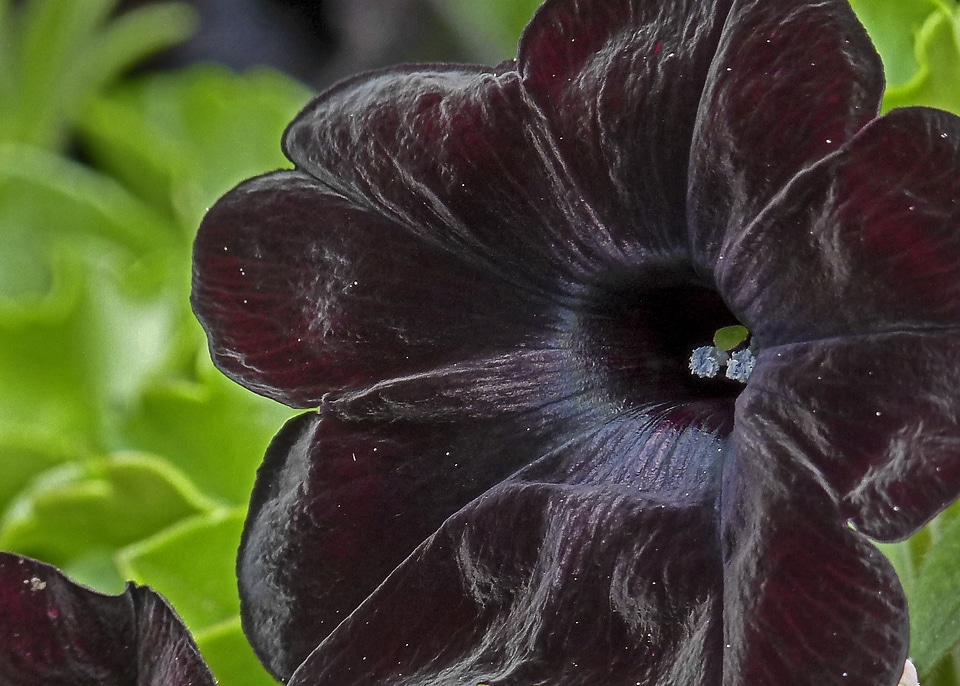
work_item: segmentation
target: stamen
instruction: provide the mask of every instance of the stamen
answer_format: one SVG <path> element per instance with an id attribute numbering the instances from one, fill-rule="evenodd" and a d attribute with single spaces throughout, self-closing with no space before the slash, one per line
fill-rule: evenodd
<path id="1" fill-rule="evenodd" d="M 746 384 L 756 364 L 756 358 L 751 350 L 749 348 L 733 352 L 727 364 L 726 377 Z"/>
<path id="2" fill-rule="evenodd" d="M 703 346 L 695 349 L 692 353 L 690 359 L 689 366 L 691 373 L 698 377 L 707 378 L 713 378 L 718 374 L 722 366 L 726 364 L 729 357 L 726 352 L 714 346 Z"/>
<path id="3" fill-rule="evenodd" d="M 715 378 L 722 367 L 726 367 L 725 376 L 729 379 L 746 384 L 756 365 L 756 340 L 750 340 L 750 332 L 740 324 L 719 329 L 714 334 L 714 345 L 695 348 L 690 356 L 689 367 L 692 374 L 702 378 Z"/>

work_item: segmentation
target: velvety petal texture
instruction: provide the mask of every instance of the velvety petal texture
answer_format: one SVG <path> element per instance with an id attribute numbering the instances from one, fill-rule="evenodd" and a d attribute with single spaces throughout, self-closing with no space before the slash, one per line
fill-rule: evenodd
<path id="1" fill-rule="evenodd" d="M 677 228 L 686 225 L 685 199 L 691 141 L 704 88 L 730 6 L 730 0 L 676 0 L 672 2 L 639 2 L 635 0 L 582 0 L 578 2 L 546 2 L 523 33 L 519 48 L 518 67 L 526 89 L 546 123 L 551 148 L 557 151 L 563 167 L 603 231 L 590 224 L 566 228 L 586 240 L 606 239 L 607 251 L 619 255 L 619 263 L 633 267 L 658 255 L 684 253 L 687 237 Z"/>
<path id="2" fill-rule="evenodd" d="M 924 108 L 898 109 L 868 125 L 837 152 L 796 176 L 759 217 L 739 230 L 728 234 L 717 269 L 718 284 L 731 306 L 765 346 L 840 336 L 959 328 L 960 320 L 960 230 L 960 119 L 951 114 Z"/>
<path id="3" fill-rule="evenodd" d="M 540 686 L 544 685 L 665 686 L 894 685 L 908 646 L 905 598 L 892 569 L 870 541 L 907 537 L 960 495 L 960 119 L 921 107 L 877 116 L 883 85 L 881 62 L 845 0 L 546 0 L 522 36 L 517 59 L 495 66 L 412 65 L 352 77 L 316 97 L 290 125 L 282 143 L 295 168 L 246 181 L 221 199 L 203 221 L 195 247 L 193 304 L 220 369 L 250 389 L 307 411 L 286 425 L 271 445 L 257 479 L 238 562 L 244 628 L 262 661 L 278 679 L 299 686 Z M 691 374 L 691 353 L 710 346 L 718 329 L 740 324 L 751 334 L 736 351 L 711 351 L 719 375 Z"/>
<path id="4" fill-rule="evenodd" d="M 462 258 L 423 241 L 385 217 L 353 204 L 302 172 L 286 172 L 247 181 L 219 201 L 207 215 L 195 245 L 193 303 L 196 314 L 211 336 L 211 351 L 221 370 L 256 391 L 297 407 L 317 406 L 329 390 L 367 385 L 389 376 L 402 376 L 507 347 L 525 346 L 549 327 L 543 306 Z"/>
<path id="5" fill-rule="evenodd" d="M 804 686 L 811 684 L 871 686 L 878 684 L 896 684 L 907 656 L 908 630 L 906 601 L 894 571 L 888 560 L 865 538 L 844 524 L 830 498 L 809 474 L 799 473 L 791 463 L 790 446 L 776 446 L 763 437 L 745 431 L 736 443 L 742 460 L 727 463 L 724 487 L 723 545 L 724 559 L 724 685 L 777 684 Z"/>
<path id="6" fill-rule="evenodd" d="M 50 565 L 9 553 L 0 553 L 0 685 L 9 686 L 214 686 L 215 681 L 202 659 L 193 640 L 182 622 L 162 598 L 150 589 L 132 584 L 119 596 L 104 595 L 76 584 Z"/>
<path id="7" fill-rule="evenodd" d="M 385 581 L 295 672 L 290 685 L 360 683 L 421 684 L 565 684 L 570 686 L 648 684 L 720 684 L 720 563 L 711 505 L 682 509 L 642 501 L 624 490 L 613 488 L 581 489 L 531 484 L 499 486 L 454 516 Z M 704 540 L 704 546 L 689 546 L 690 540 Z"/>
<path id="8" fill-rule="evenodd" d="M 257 479 L 241 547 L 238 567 L 244 625 L 254 647 L 272 674 L 285 680 L 327 634 L 334 630 L 421 542 L 439 528 L 449 516 L 524 465 L 529 455 L 545 440 L 541 432 L 512 432 L 492 421 L 445 427 L 406 422 L 392 425 L 344 423 L 328 412 L 323 415 L 307 414 L 291 421 L 271 445 Z"/>
<path id="9" fill-rule="evenodd" d="M 696 130 L 689 150 L 691 169 L 689 188 L 689 227 L 695 262 L 705 273 L 731 268 L 726 249 L 797 173 L 836 150 L 877 115 L 883 90 L 883 72 L 880 60 L 847 2 L 808 2 L 790 3 L 755 0 L 734 2 L 697 113 Z"/>
<path id="10" fill-rule="evenodd" d="M 422 542 L 451 516 L 523 468 L 524 479 L 587 492 L 607 484 L 633 494 L 642 505 L 645 498 L 701 509 L 716 498 L 715 484 L 729 429 L 730 399 L 720 398 L 686 406 L 658 406 L 626 412 L 610 403 L 576 394 L 571 388 L 563 398 L 559 362 L 572 366 L 567 358 L 537 354 L 472 369 L 465 365 L 439 378 L 416 379 L 329 401 L 319 413 L 306 414 L 289 422 L 271 446 L 259 474 L 246 525 L 238 563 L 244 625 L 257 652 L 277 678 L 286 679 L 318 643 L 352 612 L 376 611 L 376 605 L 360 603 Z M 580 593 L 573 583 L 565 592 Z M 715 459 L 704 463 L 704 453 Z M 549 369 L 559 370 L 551 380 Z"/>
<path id="11" fill-rule="evenodd" d="M 517 72 L 508 65 L 492 70 L 448 66 L 394 70 L 359 76 L 331 89 L 311 103 L 288 128 L 283 147 L 296 165 L 360 206 L 371 208 L 415 233 L 484 265 L 521 288 L 548 289 L 559 297 L 575 291 L 596 278 L 612 247 L 605 228 L 595 219 L 570 180 L 549 140 L 540 114 L 530 104 Z M 583 227 L 573 236 L 568 227 Z"/>
<path id="12" fill-rule="evenodd" d="M 903 539 L 912 534 L 956 498 L 960 474 L 960 408 L 956 389 L 960 388 L 960 332 L 925 331 L 832 339 L 780 347 L 764 353 L 744 393 L 738 399 L 737 427 L 759 445 L 774 445 L 791 453 L 798 467 L 815 478 L 840 506 L 839 515 L 871 537 L 888 542 Z"/>

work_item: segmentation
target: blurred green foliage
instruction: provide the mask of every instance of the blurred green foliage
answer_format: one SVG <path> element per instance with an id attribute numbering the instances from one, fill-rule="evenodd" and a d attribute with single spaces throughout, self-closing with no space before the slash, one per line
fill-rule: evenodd
<path id="1" fill-rule="evenodd" d="M 883 60 L 887 79 L 887 88 L 884 101 L 884 110 L 911 105 L 923 105 L 960 113 L 960 5 L 953 0 L 849 0 L 870 34 Z"/>
<path id="2" fill-rule="evenodd" d="M 543 0 L 487 0 L 480 2 L 473 0 L 436 0 L 435 5 L 442 15 L 453 28 L 456 34 L 478 63 L 494 64 L 516 56 L 519 35 Z"/>
<path id="3" fill-rule="evenodd" d="M 288 164 L 278 150 L 282 128 L 311 96 L 310 89 L 268 70 L 238 75 L 212 65 L 130 79 L 123 76 L 139 59 L 189 36 L 197 20 L 190 6 L 163 2 L 113 16 L 115 1 L 35 0 L 17 5 L 0 0 L 0 460 L 0 546 L 56 564 L 82 582 L 108 592 L 120 592 L 127 577 L 151 586 L 175 601 L 223 684 L 272 684 L 240 632 L 233 566 L 248 495 L 266 444 L 292 411 L 242 390 L 211 367 L 203 334 L 189 310 L 190 258 L 193 235 L 205 209 L 241 179 Z"/>
<path id="4" fill-rule="evenodd" d="M 960 4 L 949 0 L 849 0 L 867 29 L 883 60 L 887 79 L 883 110 L 916 105 L 941 108 L 960 114 Z M 906 593 L 911 614 L 911 654 L 925 686 L 955 686 L 960 683 L 960 518 L 960 504 L 955 504 L 914 537 L 902 543 L 880 546 L 894 564 Z"/>

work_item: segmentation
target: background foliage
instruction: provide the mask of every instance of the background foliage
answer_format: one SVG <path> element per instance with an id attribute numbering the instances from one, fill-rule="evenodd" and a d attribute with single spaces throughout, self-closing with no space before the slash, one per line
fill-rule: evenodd
<path id="1" fill-rule="evenodd" d="M 119 592 L 128 577 L 163 592 L 186 621 L 220 681 L 227 686 L 271 685 L 240 633 L 233 567 L 249 491 L 266 444 L 292 411 L 246 392 L 220 375 L 210 364 L 203 335 L 189 310 L 190 252 L 194 232 L 205 209 L 241 179 L 287 165 L 278 148 L 281 131 L 314 90 L 267 68 L 239 73 L 211 64 L 132 75 L 130 69 L 148 55 L 183 41 L 196 29 L 198 17 L 188 4 L 157 2 L 119 13 L 116 0 L 0 0 L 0 474 L 0 546 L 58 565 L 79 580 L 103 591 Z M 851 0 L 882 54 L 889 82 L 884 108 L 920 103 L 960 112 L 960 11 L 952 0 Z M 912 608 L 912 653 L 928 686 L 960 686 L 960 520 L 955 506 L 909 542 L 884 547 L 899 571 Z M 517 36 L 539 2 L 532 0 L 432 0 L 449 42 L 475 61 L 493 63 L 515 54 Z"/>

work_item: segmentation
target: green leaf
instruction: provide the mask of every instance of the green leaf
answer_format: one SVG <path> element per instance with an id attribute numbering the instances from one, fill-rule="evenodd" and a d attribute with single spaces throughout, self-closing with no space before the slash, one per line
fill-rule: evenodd
<path id="1" fill-rule="evenodd" d="M 86 93 L 95 94 L 127 70 L 149 56 L 185 41 L 195 32 L 199 24 L 199 18 L 191 6 L 176 1 L 151 4 L 125 11 L 103 27 L 68 71 L 68 78 L 72 84 L 78 100 L 82 100 Z"/>
<path id="2" fill-rule="evenodd" d="M 77 446 L 63 439 L 62 435 L 57 432 L 47 430 L 43 427 L 32 431 L 13 428 L 0 432 L 0 473 L 4 474 L 0 482 L 0 513 L 4 512 L 19 492 L 40 474 L 63 463 L 80 459 L 87 459 L 91 457 L 82 446 Z"/>
<path id="3" fill-rule="evenodd" d="M 220 510 L 184 521 L 153 536 L 120 551 L 117 558 L 118 566 L 124 576 L 162 591 L 194 633 L 237 617 L 239 613 L 239 598 L 235 578 L 236 557 L 245 516 L 245 508 Z"/>
<path id="4" fill-rule="evenodd" d="M 142 265 L 148 262 L 154 275 L 171 273 L 169 247 L 176 230 L 114 181 L 80 165 L 29 146 L 0 144 L 0 263 L 0 405 L 4 406 L 0 424 L 57 428 L 74 439 L 78 431 L 94 444 L 99 440 L 102 410 L 131 392 L 166 354 L 177 310 L 186 311 L 186 278 L 173 293 L 155 278 L 152 283 L 144 279 Z"/>
<path id="5" fill-rule="evenodd" d="M 271 400 L 255 395 L 224 377 L 206 358 L 202 361 L 197 381 L 170 378 L 159 379 L 147 387 L 119 427 L 120 439 L 125 446 L 165 455 L 209 495 L 235 505 L 244 505 L 248 502 L 256 471 L 273 436 L 294 411 Z"/>
<path id="6" fill-rule="evenodd" d="M 36 232 L 45 237 L 45 242 L 97 238 L 138 253 L 171 245 L 177 229 L 169 220 L 135 197 L 116 181 L 83 165 L 31 146 L 15 144 L 0 144 L 0 213 L 19 212 L 22 216 L 16 220 L 20 223 L 29 222 Z M 5 216 L 0 230 L 13 221 Z"/>
<path id="7" fill-rule="evenodd" d="M 178 339 L 177 331 L 188 315 L 189 246 L 176 249 L 177 228 L 113 180 L 79 164 L 29 146 L 0 143 L 0 266 L 0 407 L 0 431 L 9 426 L 59 429 L 69 439 L 96 448 L 104 448 L 104 425 L 111 408 L 120 408 L 166 361 Z"/>
<path id="8" fill-rule="evenodd" d="M 913 105 L 923 105 L 960 113 L 960 9 L 941 9 L 927 19 L 918 33 L 916 51 L 919 68 L 913 79 L 897 87 L 887 89 L 884 100 L 884 109 Z"/>
<path id="9" fill-rule="evenodd" d="M 16 76 L 14 72 L 15 63 L 13 58 L 14 44 L 16 40 L 16 32 L 13 26 L 11 0 L 0 0 L 0 131 L 6 131 L 11 125 L 11 117 L 8 107 L 2 103 L 9 103 L 16 96 Z"/>
<path id="10" fill-rule="evenodd" d="M 939 0 L 850 0 L 850 4 L 867 30 L 883 61 L 888 87 L 900 85 L 913 78 L 920 66 L 915 54 L 916 38 L 924 24 L 932 14 L 941 12 L 945 4 Z"/>
<path id="11" fill-rule="evenodd" d="M 220 683 L 226 686 L 277 686 L 277 682 L 266 672 L 255 655 L 241 628 L 239 616 L 195 635 L 198 646 L 205 660 Z"/>
<path id="12" fill-rule="evenodd" d="M 4 94 L 16 96 L 0 100 L 0 137 L 58 151 L 65 146 L 70 129 L 83 104 L 98 90 L 115 79 L 132 64 L 151 53 L 182 41 L 193 31 L 197 20 L 187 5 L 164 3 L 126 12 L 115 19 L 109 19 L 117 0 L 26 0 L 14 12 L 7 6 L 4 18 L 10 26 L 0 34 L 5 46 L 0 51 L 0 71 L 5 74 L 1 85 Z"/>
<path id="13" fill-rule="evenodd" d="M 114 551 L 150 536 L 182 520 L 214 509 L 214 504 L 200 494 L 184 475 L 156 456 L 129 453 L 66 464 L 46 472 L 20 493 L 7 510 L 0 524 L 0 549 L 15 551 L 63 567 L 93 551 Z"/>
<path id="14" fill-rule="evenodd" d="M 287 124 L 311 97 L 312 92 L 299 83 L 271 70 L 255 70 L 241 76 L 216 66 L 196 66 L 169 74 L 153 74 L 95 99 L 79 121 L 84 143 L 93 159 L 138 194 L 180 221 L 185 239 L 190 241 L 202 215 L 221 195 L 242 180 L 275 168 L 291 166 L 280 151 L 280 139 Z"/>
<path id="15" fill-rule="evenodd" d="M 960 682 L 960 670 L 957 666 L 960 662 L 960 650 L 956 646 L 931 668 L 922 671 L 918 670 L 922 686 L 957 686 Z"/>
<path id="16" fill-rule="evenodd" d="M 911 607 L 911 654 L 921 673 L 928 671 L 960 640 L 960 521 L 954 521 L 933 545 L 927 554 L 917 579 L 916 590 Z"/>
<path id="17" fill-rule="evenodd" d="M 13 64 L 2 65 L 16 75 L 17 100 L 3 104 L 4 109 L 14 109 L 9 116 L 10 121 L 3 135 L 7 140 L 16 140 L 50 148 L 62 146 L 63 122 L 73 103 L 68 100 L 62 101 L 57 97 L 60 93 L 68 67 L 78 51 L 89 41 L 96 24 L 106 18 L 115 0 L 93 0 L 83 3 L 66 0 L 33 1 L 24 2 L 16 16 L 11 18 L 15 24 L 14 35 L 17 39 L 8 57 Z"/>
<path id="18" fill-rule="evenodd" d="M 118 570 L 115 560 L 116 551 L 111 549 L 93 547 L 78 556 L 70 559 L 62 568 L 64 573 L 77 582 L 107 593 L 118 594 L 124 591 L 127 581 Z"/>
<path id="19" fill-rule="evenodd" d="M 186 313 L 185 285 L 145 297 L 137 289 L 124 283 L 124 275 L 83 265 L 70 254 L 51 264 L 53 285 L 47 293 L 7 300 L 0 298 L 0 428 L 0 433 L 9 429 L 59 432 L 66 439 L 95 452 L 112 445 L 108 440 L 110 426 L 119 420 L 110 418 L 128 409 L 148 379 L 163 370 L 178 345 L 178 332 Z"/>
<path id="20" fill-rule="evenodd" d="M 75 261 L 60 259 L 53 266 L 53 284 L 48 293 L 14 301 L 0 301 L 0 406 L 4 410 L 0 417 L 0 432 L 14 430 L 41 433 L 46 429 L 58 432 L 66 442 L 89 446 L 95 443 L 98 432 L 97 414 L 104 395 L 97 373 L 100 360 L 90 343 L 89 299 L 80 268 Z"/>

